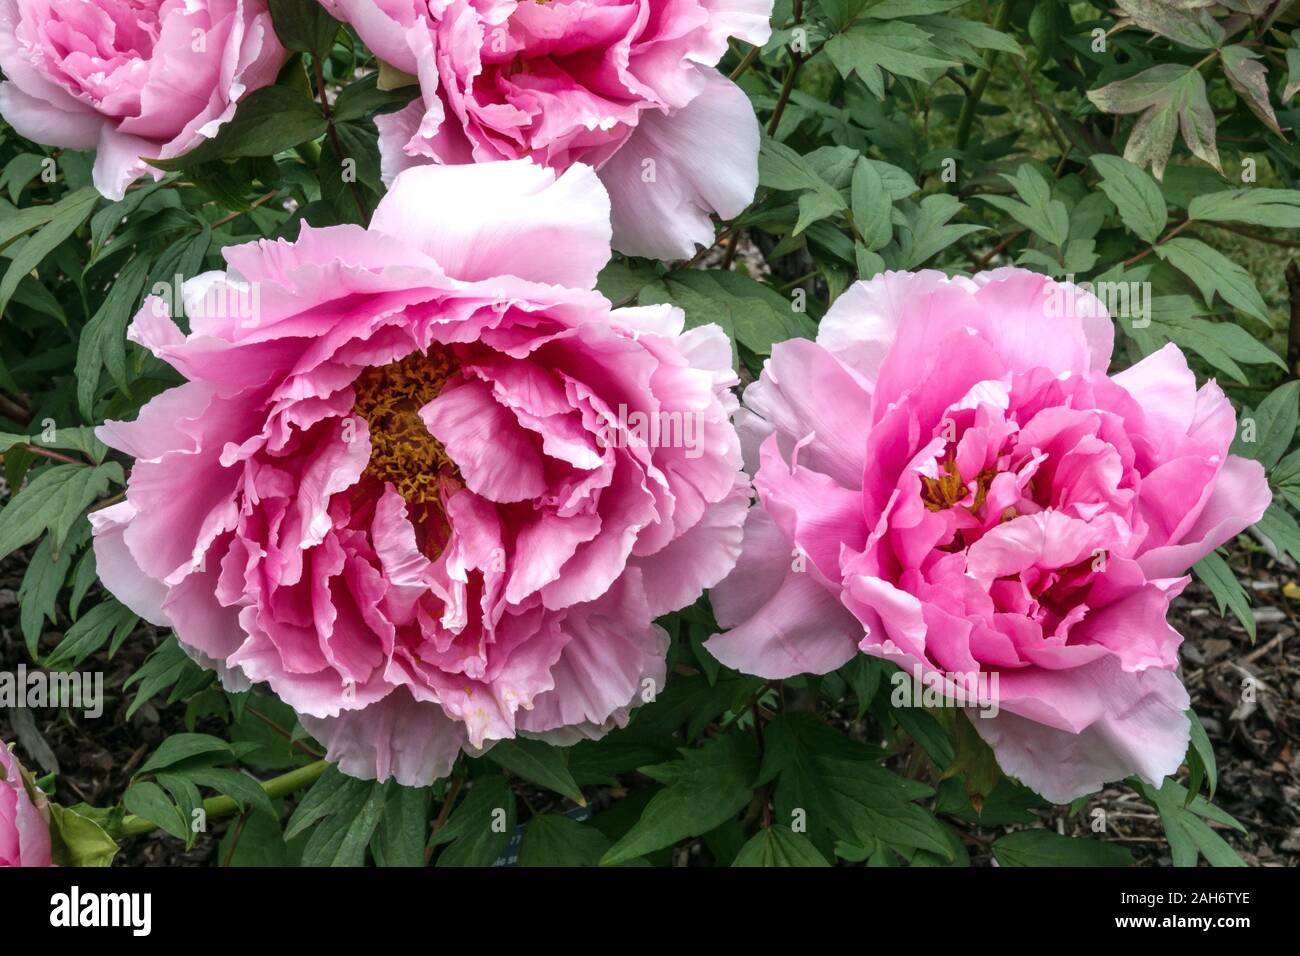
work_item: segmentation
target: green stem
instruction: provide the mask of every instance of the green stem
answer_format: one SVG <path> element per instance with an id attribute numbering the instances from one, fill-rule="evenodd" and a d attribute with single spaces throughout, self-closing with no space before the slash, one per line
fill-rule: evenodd
<path id="1" fill-rule="evenodd" d="M 328 760 L 322 759 L 261 783 L 262 788 L 271 799 L 287 796 L 315 782 L 331 765 Z M 202 805 L 208 819 L 226 817 L 239 811 L 239 805 L 230 797 L 222 795 L 205 800 Z M 123 820 L 119 830 L 120 837 L 133 836 L 149 833 L 158 827 L 147 819 L 133 815 L 128 815 Z"/>
<path id="2" fill-rule="evenodd" d="M 956 148 L 963 151 L 969 139 L 978 105 L 991 76 L 992 67 L 996 57 L 996 51 L 989 51 L 985 56 L 983 65 L 977 73 L 972 85 L 971 93 L 966 100 L 959 118 L 956 140 Z M 1006 32 L 1012 13 L 1012 0 L 1003 0 L 991 27 L 999 32 Z"/>

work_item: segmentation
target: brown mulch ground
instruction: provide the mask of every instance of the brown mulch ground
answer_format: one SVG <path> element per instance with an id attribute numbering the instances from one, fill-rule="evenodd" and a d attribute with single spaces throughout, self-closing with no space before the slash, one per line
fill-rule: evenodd
<path id="1" fill-rule="evenodd" d="M 1207 589 L 1195 580 L 1174 604 L 1172 622 L 1184 634 L 1183 677 L 1215 749 L 1220 775 L 1215 803 L 1249 827 L 1249 835 L 1219 831 L 1249 864 L 1267 866 L 1300 865 L 1300 642 L 1296 639 L 1300 606 L 1300 570 L 1277 562 L 1261 550 L 1236 551 L 1231 563 L 1253 592 L 1259 636 L 1254 645 L 1235 618 L 1221 618 Z M 103 716 L 94 721 L 68 711 L 35 709 L 22 714 L 0 711 L 0 740 L 16 742 L 21 760 L 38 775 L 58 768 L 57 801 L 109 807 L 122 795 L 132 773 L 168 734 L 184 730 L 184 705 L 145 705 L 127 723 L 125 714 L 131 695 L 122 696 L 122 683 L 143 661 L 162 633 L 146 626 L 131 637 L 111 661 L 101 653 L 83 665 L 84 670 L 104 669 L 107 701 Z M 1089 812 L 1099 805 L 1107 811 L 1108 830 L 1104 838 L 1125 844 L 1142 865 L 1169 865 L 1170 857 L 1158 817 L 1126 787 L 1103 790 L 1078 816 L 1057 811 L 1049 822 L 1062 833 L 1088 835 Z M 212 862 L 214 846 L 225 828 L 222 822 L 188 851 L 175 839 L 157 835 L 133 839 L 116 858 L 117 865 L 192 865 Z M 11 670 L 27 658 L 18 624 L 17 592 L 23 570 L 22 555 L 0 562 L 0 669 Z M 978 847 L 998 834 L 973 832 L 972 860 L 986 865 L 990 855 Z M 1243 703 L 1242 683 L 1253 677 L 1257 690 L 1255 703 Z M 51 630 L 42 638 L 42 648 L 54 647 L 62 635 Z M 195 728 L 221 734 L 221 724 Z"/>

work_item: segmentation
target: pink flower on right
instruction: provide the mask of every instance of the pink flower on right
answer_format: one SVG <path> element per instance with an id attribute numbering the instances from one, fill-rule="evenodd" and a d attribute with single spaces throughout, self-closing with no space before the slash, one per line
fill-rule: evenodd
<path id="1" fill-rule="evenodd" d="M 1021 269 L 1002 269 L 968 278 L 947 278 L 940 272 L 885 273 L 844 292 L 821 322 L 817 341 L 794 340 L 776 345 L 759 381 L 748 387 L 739 424 L 760 500 L 747 517 L 742 555 L 733 573 L 711 592 L 721 633 L 706 645 L 726 665 L 770 679 L 835 670 L 861 650 L 952 689 L 981 680 L 998 705 L 971 719 L 1005 771 L 1053 802 L 1064 803 L 1133 773 L 1154 784 L 1179 768 L 1189 740 L 1188 697 L 1176 674 L 1181 635 L 1166 622 L 1169 603 L 1188 584 L 1191 565 L 1257 521 L 1272 499 L 1261 465 L 1227 453 L 1236 431 L 1235 411 L 1213 380 L 1199 389 L 1182 353 L 1172 343 L 1123 372 L 1107 375 L 1113 344 L 1113 324 L 1100 300 L 1080 289 Z"/>

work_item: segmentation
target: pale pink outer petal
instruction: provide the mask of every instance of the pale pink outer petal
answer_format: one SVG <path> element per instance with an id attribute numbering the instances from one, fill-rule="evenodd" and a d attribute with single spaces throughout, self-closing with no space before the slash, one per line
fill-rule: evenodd
<path id="1" fill-rule="evenodd" d="M 609 198 L 592 169 L 578 163 L 560 175 L 525 160 L 463 166 L 418 166 L 402 171 L 375 211 L 370 228 L 422 249 L 455 279 L 473 281 L 508 276 L 578 289 L 591 289 L 610 255 Z"/>
<path id="2" fill-rule="evenodd" d="M 124 537 L 125 531 L 137 513 L 134 505 L 127 500 L 114 505 L 90 512 L 89 518 L 95 536 L 93 542 L 97 571 L 101 581 L 115 597 L 142 618 L 158 626 L 170 627 L 172 623 L 161 608 L 169 590 L 161 581 L 144 574 L 127 547 Z"/>
<path id="3" fill-rule="evenodd" d="M 886 356 L 896 337 L 899 324 L 909 303 L 921 301 L 935 289 L 952 283 L 973 290 L 973 283 L 961 277 L 950 279 L 938 270 L 924 270 L 916 273 L 887 271 L 852 285 L 837 298 L 818 325 L 817 342 L 855 372 L 869 385 L 874 384 Z"/>
<path id="4" fill-rule="evenodd" d="M 972 712 L 972 724 L 993 750 L 1001 768 L 1052 802 L 1063 804 L 1098 790 L 1105 784 L 1134 773 L 1157 787 L 1166 776 L 1176 773 L 1184 758 L 1190 737 L 1189 696 L 1172 671 L 1153 668 L 1137 672 L 1125 672 L 1114 658 L 1104 657 L 1083 666 L 1062 671 L 1037 671 L 1026 675 L 1023 684 L 1001 677 L 1001 712 L 990 718 Z M 1068 715 L 1057 714 L 1060 707 L 1070 707 Z"/>
<path id="5" fill-rule="evenodd" d="M 853 657 L 864 632 L 860 623 L 809 570 L 794 571 L 797 556 L 791 543 L 763 508 L 751 508 L 745 522 L 743 548 L 733 572 L 709 593 L 718 624 L 729 629 L 706 640 L 705 647 L 725 666 L 769 679 L 781 679 L 804 673 L 822 674 L 842 666 Z"/>
<path id="6" fill-rule="evenodd" d="M 19 135 L 38 143 L 80 150 L 94 149 L 105 121 L 96 114 L 77 109 L 64 109 L 29 94 L 11 81 L 0 82 L 0 113 Z"/>
<path id="7" fill-rule="evenodd" d="M 753 108 L 743 90 L 714 70 L 700 67 L 707 86 L 687 107 L 669 114 L 652 111 L 643 113 L 635 132 L 599 171 L 612 201 L 613 247 L 624 254 L 667 260 L 690 257 L 698 245 L 710 245 L 715 237 L 710 212 L 728 220 L 740 214 L 753 198 L 757 188 L 759 131 Z"/>
<path id="8" fill-rule="evenodd" d="M 520 731 L 561 745 L 581 739 L 598 737 L 617 726 L 624 726 L 633 707 L 652 700 L 665 685 L 668 635 L 652 622 L 637 569 L 629 569 L 600 600 L 566 609 L 562 627 L 568 639 L 552 671 L 555 687 L 533 698 L 532 707 L 516 716 Z"/>
<path id="9" fill-rule="evenodd" d="M 708 508 L 700 522 L 654 554 L 633 559 L 629 565 L 640 569 L 651 615 L 657 617 L 690 605 L 708 588 L 715 586 L 732 570 L 741 552 L 744 522 L 751 496 L 750 483 L 738 473 L 734 490 L 726 497 Z"/>
<path id="10" fill-rule="evenodd" d="M 128 186 L 139 177 L 148 173 L 156 180 L 161 179 L 164 174 L 162 170 L 149 166 L 140 158 L 157 152 L 157 148 L 145 140 L 122 133 L 113 127 L 106 125 L 102 129 L 97 147 L 93 175 L 95 187 L 105 198 L 114 201 L 122 199 Z"/>
<path id="11" fill-rule="evenodd" d="M 1180 575 L 1202 558 L 1257 522 L 1273 500 L 1263 466 L 1255 461 L 1229 456 L 1218 474 L 1212 491 L 1194 525 L 1183 534 L 1180 542 L 1151 550 L 1136 558 L 1144 572 L 1151 578 L 1174 577 Z"/>
<path id="12" fill-rule="evenodd" d="M 401 786 L 424 787 L 449 774 L 466 740 L 464 726 L 448 718 L 437 704 L 416 701 L 406 689 L 398 688 L 383 699 L 358 710 L 345 711 L 334 718 L 300 717 L 303 727 L 327 748 L 327 758 L 336 763 L 344 774 L 363 780 L 396 780 Z"/>
<path id="13" fill-rule="evenodd" d="M 867 422 L 870 414 L 870 395 L 850 370 L 820 344 L 798 338 L 776 344 L 758 380 L 746 389 L 744 397 L 748 409 L 777 431 L 782 452 L 787 459 L 794 457 L 794 445 L 800 443 L 798 463 L 831 477 L 845 488 L 860 488 L 865 459 Z"/>

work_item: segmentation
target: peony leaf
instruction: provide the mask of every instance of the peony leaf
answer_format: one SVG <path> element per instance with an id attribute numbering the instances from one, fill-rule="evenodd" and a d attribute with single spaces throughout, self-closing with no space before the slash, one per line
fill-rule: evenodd
<path id="1" fill-rule="evenodd" d="M 1245 47 L 1238 45 L 1223 47 L 1221 52 L 1225 73 L 1230 83 L 1244 99 L 1248 108 L 1279 136 L 1283 135 L 1269 99 L 1268 75 L 1266 67 L 1260 62 L 1260 55 Z"/>
<path id="2" fill-rule="evenodd" d="M 642 769 L 642 773 L 666 785 L 648 803 L 637 823 L 605 853 L 599 862 L 605 866 L 626 862 L 689 837 L 702 835 L 734 817 L 751 800 L 753 781 L 758 769 L 757 749 L 750 734 L 731 733 L 695 750 L 683 751 L 683 759 Z"/>
<path id="3" fill-rule="evenodd" d="M 1140 168 L 1128 160 L 1105 154 L 1091 156 L 1091 162 L 1101 176 L 1100 188 L 1116 207 L 1125 225 L 1138 237 L 1148 243 L 1154 243 L 1164 229 L 1168 217 L 1166 203 L 1156 182 Z"/>
<path id="4" fill-rule="evenodd" d="M 598 865 L 602 856 L 609 848 L 610 842 L 600 831 L 559 814 L 544 814 L 536 817 L 527 824 L 517 863 L 523 867 L 589 867 Z"/>
<path id="5" fill-rule="evenodd" d="M 1008 834 L 993 843 L 993 853 L 1000 865 L 1011 867 L 1038 866 L 1103 867 L 1130 866 L 1133 862 L 1129 849 L 1117 844 L 1067 837 L 1048 830 L 1037 829 Z"/>
<path id="6" fill-rule="evenodd" d="M 826 867 L 830 865 L 818 849 L 804 836 L 783 825 L 778 824 L 762 829 L 749 840 L 737 855 L 732 863 L 732 867 Z"/>

